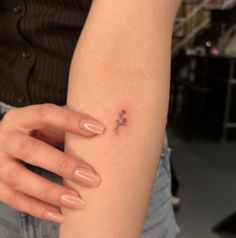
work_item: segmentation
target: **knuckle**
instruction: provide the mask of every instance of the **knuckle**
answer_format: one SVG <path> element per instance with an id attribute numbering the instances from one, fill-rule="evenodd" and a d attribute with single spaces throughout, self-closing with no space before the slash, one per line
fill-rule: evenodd
<path id="1" fill-rule="evenodd" d="M 19 142 L 18 147 L 18 151 L 17 151 L 20 157 L 24 158 L 25 157 L 32 155 L 37 154 L 37 153 L 39 146 L 37 140 L 30 137 L 26 137 L 24 138 Z"/>
<path id="2" fill-rule="evenodd" d="M 40 211 L 41 203 L 38 203 L 38 201 L 35 205 L 35 201 L 31 202 L 27 202 L 26 209 L 25 207 L 25 212 L 26 212 L 32 215 L 33 216 L 40 218 L 41 218 L 40 215 Z"/>
<path id="3" fill-rule="evenodd" d="M 42 198 L 44 201 L 51 202 L 52 200 L 52 196 L 54 189 L 55 188 L 51 185 L 45 185 L 45 187 L 43 189 L 42 194 Z"/>
<path id="4" fill-rule="evenodd" d="M 70 163 L 71 164 L 69 159 L 65 157 L 64 157 L 60 159 L 58 163 L 57 170 L 59 175 L 61 175 L 65 174 L 65 171 L 70 167 Z"/>
<path id="5" fill-rule="evenodd" d="M 47 206 L 42 207 L 44 208 L 39 209 L 39 211 L 37 215 L 34 215 L 41 219 L 45 219 L 46 217 L 46 215 L 45 214 L 49 212 L 47 211 L 51 210 L 47 208 Z"/>
<path id="6" fill-rule="evenodd" d="M 15 121 L 16 117 L 16 110 L 18 109 L 13 108 L 9 110 L 4 114 L 4 115 L 1 121 L 1 124 L 5 123 L 8 124 L 12 122 L 13 121 Z"/>
<path id="7" fill-rule="evenodd" d="M 40 118 L 42 120 L 46 120 L 48 116 L 48 114 L 52 112 L 54 110 L 55 110 L 56 105 L 55 105 L 51 103 L 45 103 L 40 105 L 39 105 L 37 110 L 37 114 Z"/>
<path id="8" fill-rule="evenodd" d="M 8 197 L 7 200 L 8 205 L 16 210 L 21 210 L 22 208 L 21 204 L 18 199 L 16 195 L 12 195 Z"/>
<path id="9" fill-rule="evenodd" d="M 68 112 L 65 112 L 63 116 L 64 116 L 64 123 L 66 128 L 71 127 L 73 124 L 74 126 L 75 120 L 75 118 L 74 113 L 70 112 L 66 111 Z"/>
<path id="10" fill-rule="evenodd" d="M 13 168 L 9 168 L 5 173 L 5 175 L 3 175 L 3 181 L 13 189 L 17 188 L 18 186 L 19 188 L 19 184 L 21 180 L 20 178 L 21 174 L 20 170 L 15 167 L 11 167 Z"/>

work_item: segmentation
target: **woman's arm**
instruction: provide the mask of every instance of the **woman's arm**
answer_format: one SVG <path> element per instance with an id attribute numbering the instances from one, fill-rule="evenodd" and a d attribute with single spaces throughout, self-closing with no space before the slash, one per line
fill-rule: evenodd
<path id="1" fill-rule="evenodd" d="M 84 158 L 95 167 L 102 179 L 100 186 L 92 189 L 86 188 L 65 180 L 66 185 L 78 189 L 86 202 L 83 209 L 78 211 L 62 208 L 67 220 L 61 225 L 60 238 L 76 237 L 89 238 L 138 238 L 141 233 L 152 189 L 154 177 L 159 161 L 167 115 L 169 93 L 170 71 L 171 39 L 173 22 L 180 0 L 94 0 L 90 12 L 73 57 L 70 73 L 67 106 L 74 111 L 81 110 L 86 113 L 93 111 L 92 115 L 98 119 L 106 125 L 105 133 L 90 141 L 67 132 L 65 143 L 65 152 L 77 158 Z M 118 126 L 118 135 L 115 129 L 119 122 L 119 113 L 122 109 L 126 111 L 124 125 Z"/>

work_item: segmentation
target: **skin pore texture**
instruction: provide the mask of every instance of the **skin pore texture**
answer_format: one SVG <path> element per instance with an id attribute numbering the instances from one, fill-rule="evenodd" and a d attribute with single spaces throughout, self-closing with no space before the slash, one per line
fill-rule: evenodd
<path id="1" fill-rule="evenodd" d="M 101 184 L 95 188 L 86 188 L 65 179 L 64 184 L 77 190 L 85 201 L 83 210 L 61 209 L 66 219 L 60 226 L 60 238 L 136 238 L 140 237 L 146 214 L 154 180 L 160 157 L 167 117 L 169 95 L 171 40 L 173 23 L 180 1 L 176 0 L 95 0 L 92 4 L 88 17 L 75 50 L 71 66 L 69 79 L 67 105 L 71 110 L 83 112 L 90 115 L 103 123 L 107 127 L 103 133 L 93 138 L 83 138 L 71 133 L 66 133 L 65 142 L 65 152 L 74 157 L 82 159 L 89 163 L 95 169 L 102 179 Z"/>

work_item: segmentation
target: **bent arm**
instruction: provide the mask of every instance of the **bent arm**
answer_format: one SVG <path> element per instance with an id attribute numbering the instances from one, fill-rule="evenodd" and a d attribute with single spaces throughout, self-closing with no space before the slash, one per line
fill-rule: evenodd
<path id="1" fill-rule="evenodd" d="M 77 158 L 82 157 L 90 164 L 92 164 L 103 180 L 98 188 L 85 188 L 64 179 L 65 184 L 78 190 L 86 202 L 82 210 L 71 210 L 63 208 L 63 212 L 67 220 L 61 225 L 60 238 L 73 238 L 77 237 L 90 238 L 135 238 L 140 237 L 146 214 L 156 171 L 159 161 L 164 132 L 166 124 L 169 93 L 170 72 L 171 38 L 174 18 L 179 4 L 179 0 L 94 0 L 74 54 L 70 71 L 67 106 L 72 110 L 85 112 L 98 119 L 106 125 L 105 133 L 92 139 L 81 138 L 66 132 L 65 145 L 65 152 Z"/>

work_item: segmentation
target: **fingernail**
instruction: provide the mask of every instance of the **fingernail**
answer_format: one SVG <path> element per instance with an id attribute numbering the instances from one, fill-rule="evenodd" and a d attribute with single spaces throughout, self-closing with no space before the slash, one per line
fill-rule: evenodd
<path id="1" fill-rule="evenodd" d="M 105 126 L 99 122 L 95 121 L 91 119 L 82 119 L 80 123 L 80 128 L 86 132 L 92 132 L 98 134 L 102 134 L 105 128 Z"/>
<path id="2" fill-rule="evenodd" d="M 85 203 L 86 202 L 82 199 L 78 197 L 70 195 L 62 195 L 60 198 L 60 202 L 64 205 L 69 206 L 73 208 L 78 208 L 80 209 Z"/>
<path id="3" fill-rule="evenodd" d="M 60 223 L 61 223 L 65 220 L 64 216 L 58 213 L 50 212 L 46 212 L 46 217 L 53 221 Z"/>
<path id="4" fill-rule="evenodd" d="M 100 177 L 89 170 L 88 170 L 85 168 L 81 168 L 77 169 L 74 173 L 74 175 L 75 179 L 76 179 L 81 182 L 84 183 L 84 182 L 89 185 L 93 186 L 97 186 L 100 182 L 101 181 Z"/>

